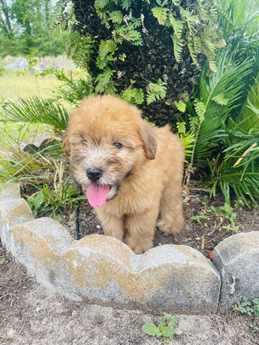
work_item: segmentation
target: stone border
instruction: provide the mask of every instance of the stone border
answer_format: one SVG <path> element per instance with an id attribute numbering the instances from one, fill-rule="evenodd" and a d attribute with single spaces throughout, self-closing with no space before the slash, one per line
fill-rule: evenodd
<path id="1" fill-rule="evenodd" d="M 67 230 L 57 222 L 49 218 L 34 219 L 31 211 L 25 200 L 20 198 L 20 189 L 18 184 L 8 184 L 2 191 L 0 199 L 0 236 L 3 246 L 21 263 L 27 267 L 28 273 L 35 276 L 38 282 L 61 293 L 70 299 L 77 300 L 87 299 L 106 302 L 117 302 L 136 307 L 146 307 L 194 311 L 213 310 L 219 306 L 227 309 L 234 303 L 246 296 L 251 299 L 259 296 L 259 232 L 241 233 L 230 237 L 220 243 L 214 250 L 214 265 L 198 251 L 190 247 L 181 245 L 165 245 L 151 249 L 142 255 L 137 255 L 127 246 L 114 238 L 101 235 L 93 235 L 87 236 L 78 241 L 73 240 Z"/>

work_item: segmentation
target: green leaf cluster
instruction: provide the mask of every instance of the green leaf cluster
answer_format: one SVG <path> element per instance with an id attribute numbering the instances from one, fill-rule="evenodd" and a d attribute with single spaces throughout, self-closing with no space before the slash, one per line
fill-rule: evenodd
<path id="1" fill-rule="evenodd" d="M 172 4 L 168 1 L 156 1 L 159 6 L 153 7 L 151 11 L 153 15 L 157 20 L 159 24 L 171 29 L 172 29 L 173 33 L 171 36 L 174 48 L 174 55 L 177 62 L 180 63 L 182 59 L 182 55 L 184 47 L 188 47 L 190 55 L 194 63 L 199 67 L 198 55 L 202 54 L 206 56 L 209 62 L 210 69 L 215 72 L 216 70 L 215 58 L 217 49 L 224 47 L 225 43 L 224 39 L 219 40 L 217 33 L 215 22 L 217 15 L 216 8 L 213 3 L 199 1 L 197 3 L 196 13 L 192 10 L 185 8 L 181 4 L 182 1 L 173 1 Z"/>
<path id="2" fill-rule="evenodd" d="M 175 318 L 174 316 L 170 314 L 164 313 L 164 317 L 161 321 L 159 325 L 157 326 L 151 323 L 144 324 L 142 327 L 142 331 L 147 334 L 152 336 L 161 337 L 165 343 L 169 343 L 169 338 L 175 335 L 179 335 L 183 332 L 179 329 L 174 327 L 173 323 L 175 322 Z"/>
<path id="3" fill-rule="evenodd" d="M 62 215 L 64 209 L 69 210 L 73 210 L 75 206 L 80 200 L 85 199 L 85 196 L 81 196 L 74 184 L 69 183 L 69 179 L 67 179 L 57 188 L 51 188 L 48 184 L 44 183 L 41 187 L 34 185 L 34 187 L 39 190 L 34 194 L 32 198 L 29 198 L 28 203 L 32 210 L 35 217 L 44 216 L 48 215 L 58 221 L 62 220 L 61 219 Z"/>
<path id="4" fill-rule="evenodd" d="M 210 68 L 215 71 L 215 64 L 214 60 L 216 52 L 224 44 L 224 40 L 219 44 L 220 38 L 215 26 L 217 15 L 215 7 L 210 1 L 197 1 L 192 5 L 179 0 L 172 1 L 144 0 L 139 5 L 129 0 L 94 0 L 94 6 L 97 17 L 100 21 L 100 31 L 94 35 L 88 28 L 88 21 L 79 34 L 75 29 L 70 35 L 70 41 L 67 48 L 68 56 L 74 59 L 77 64 L 85 69 L 89 68 L 93 76 L 94 92 L 109 93 L 121 93 L 120 80 L 123 69 L 121 61 L 127 64 L 127 52 L 138 48 L 145 47 L 145 38 L 153 34 L 146 29 L 145 24 L 150 17 L 155 23 L 157 19 L 157 27 L 161 27 L 161 34 L 165 29 L 171 41 L 172 61 L 181 62 L 184 50 L 188 50 L 191 57 L 196 66 L 200 67 L 199 60 L 202 55 L 208 58 Z M 153 80 L 147 80 L 146 87 L 142 89 L 146 99 L 142 100 L 150 104 L 164 98 L 166 94 L 165 83 L 161 84 L 162 75 L 156 77 L 160 90 L 154 90 Z"/>
<path id="5" fill-rule="evenodd" d="M 233 306 L 233 310 L 238 311 L 242 314 L 246 314 L 253 318 L 254 318 L 254 323 L 253 321 L 250 325 L 250 327 L 254 329 L 252 330 L 259 331 L 258 317 L 259 315 L 259 298 L 254 298 L 253 300 L 249 300 L 247 297 L 243 297 L 242 301 L 238 302 Z"/>
<path id="6" fill-rule="evenodd" d="M 164 81 L 163 83 L 161 79 L 158 79 L 157 83 L 150 83 L 149 86 L 149 90 L 147 94 L 147 104 L 149 104 L 156 101 L 157 100 L 165 98 L 166 94 L 166 84 Z"/>

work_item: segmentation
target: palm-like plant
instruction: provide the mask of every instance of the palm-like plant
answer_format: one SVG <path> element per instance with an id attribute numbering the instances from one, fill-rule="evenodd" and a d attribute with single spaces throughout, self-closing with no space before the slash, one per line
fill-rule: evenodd
<path id="1" fill-rule="evenodd" d="M 223 125 L 228 117 L 230 116 L 231 112 L 240 106 L 239 100 L 241 99 L 243 89 L 245 85 L 244 80 L 251 72 L 252 68 L 252 60 L 247 60 L 234 66 L 229 58 L 229 54 L 225 52 L 221 54 L 217 59 L 217 72 L 213 74 L 210 73 L 206 64 L 201 75 L 199 96 L 194 105 L 188 103 L 187 108 L 190 113 L 197 117 L 196 139 L 192 151 L 191 163 L 200 166 L 207 162 L 213 155 L 213 153 L 218 151 L 220 146 L 224 143 L 226 134 L 223 129 Z"/>
<path id="2" fill-rule="evenodd" d="M 35 96 L 30 98 L 20 98 L 14 102 L 10 101 L 1 109 L 2 115 L 2 119 L 6 121 L 15 122 L 29 123 L 40 124 L 45 124 L 53 126 L 56 134 L 60 134 L 61 130 L 66 129 L 69 115 L 67 110 L 63 105 L 53 101 L 52 99 L 46 99 Z"/>
<path id="3" fill-rule="evenodd" d="M 227 44 L 223 51 L 216 58 L 217 72 L 212 74 L 205 65 L 201 74 L 199 95 L 194 103 L 187 102 L 187 109 L 189 113 L 186 119 L 186 135 L 194 134 L 195 138 L 192 148 L 192 152 L 189 162 L 187 184 L 194 167 L 210 167 L 211 173 L 209 184 L 212 188 L 212 194 L 215 194 L 216 187 L 220 187 L 227 201 L 230 205 L 230 189 L 234 190 L 236 196 L 249 206 L 248 198 L 256 205 L 259 194 L 259 173 L 257 161 L 259 156 L 258 137 L 259 126 L 258 109 L 259 105 L 258 92 L 258 76 L 254 85 L 248 93 L 250 86 L 258 74 L 259 45 L 256 39 L 258 32 L 257 8 L 252 0 L 245 2 L 241 0 L 217 0 L 219 14 L 219 24 Z"/>
<path id="4" fill-rule="evenodd" d="M 227 201 L 230 202 L 230 186 L 233 189 L 238 199 L 241 200 L 248 206 L 247 198 L 248 196 L 255 205 L 259 197 L 259 167 L 258 163 L 259 159 L 259 114 L 258 81 L 258 77 L 247 96 L 247 100 L 235 122 L 231 118 L 225 130 L 227 134 L 226 139 L 228 145 L 223 154 L 219 154 L 213 165 L 215 166 L 210 165 L 212 176 L 211 182 L 213 183 L 212 194 L 214 194 L 217 186 L 219 185 Z"/>

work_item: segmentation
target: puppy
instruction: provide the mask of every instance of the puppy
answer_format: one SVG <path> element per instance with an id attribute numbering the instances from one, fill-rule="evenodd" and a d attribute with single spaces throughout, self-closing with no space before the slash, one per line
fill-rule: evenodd
<path id="1" fill-rule="evenodd" d="M 162 128 L 154 127 L 143 120 L 139 109 L 112 95 L 104 95 L 102 96 L 90 96 L 84 99 L 79 108 L 72 113 L 69 120 L 68 128 L 64 136 L 63 144 L 64 150 L 69 158 L 71 172 L 75 180 L 80 184 L 87 195 L 89 203 L 94 207 L 102 225 L 105 235 L 112 236 L 126 243 L 135 253 L 139 254 L 153 247 L 154 230 L 156 225 L 166 234 L 179 232 L 184 226 L 182 194 L 182 184 L 184 157 L 184 148 L 178 137 L 172 134 L 168 125 Z M 157 221 L 159 214 L 161 218 Z"/>

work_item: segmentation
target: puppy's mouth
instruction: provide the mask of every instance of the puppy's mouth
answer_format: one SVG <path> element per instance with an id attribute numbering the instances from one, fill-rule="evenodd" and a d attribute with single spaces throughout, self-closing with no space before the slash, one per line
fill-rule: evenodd
<path id="1" fill-rule="evenodd" d="M 123 178 L 122 180 L 112 184 L 113 185 L 106 184 L 102 184 L 93 182 L 88 186 L 86 194 L 89 202 L 91 206 L 95 208 L 101 206 L 107 201 L 114 199 L 117 195 L 119 191 L 121 185 L 125 178 L 127 178 L 130 174 L 130 170 Z"/>
<path id="2" fill-rule="evenodd" d="M 87 189 L 87 197 L 90 204 L 94 208 L 102 206 L 106 201 L 113 199 L 117 195 L 119 188 L 120 187 L 116 185 L 110 186 L 112 185 L 103 185 L 95 183 L 91 183 Z"/>

